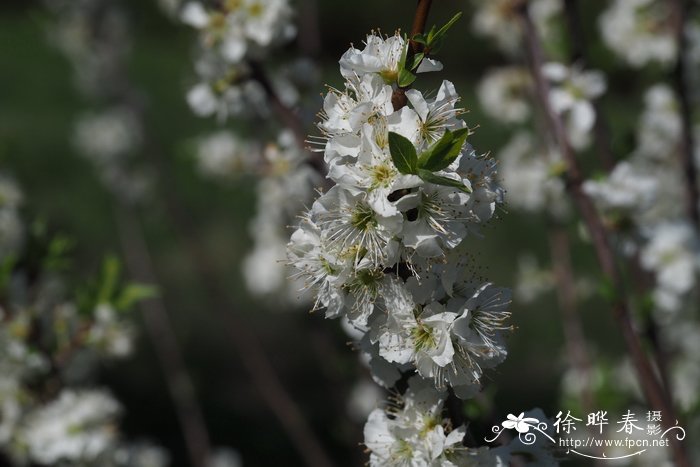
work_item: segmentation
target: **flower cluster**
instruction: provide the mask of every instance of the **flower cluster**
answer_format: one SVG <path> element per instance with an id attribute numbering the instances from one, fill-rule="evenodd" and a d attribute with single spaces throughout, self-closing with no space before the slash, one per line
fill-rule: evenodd
<path id="1" fill-rule="evenodd" d="M 652 62 L 656 62 L 666 66 L 674 63 L 677 53 L 677 45 L 670 3 L 658 0 L 615 0 L 601 16 L 599 22 L 601 33 L 606 45 L 630 65 L 636 67 L 640 67 Z"/>
<path id="2" fill-rule="evenodd" d="M 87 465 L 144 466 L 148 464 L 119 462 L 116 456 L 118 451 L 131 448 L 121 438 L 116 427 L 121 405 L 107 392 L 94 387 L 94 375 L 99 360 L 127 357 L 132 352 L 134 333 L 126 313 L 148 290 L 138 285 L 121 285 L 118 264 L 115 259 L 108 259 L 101 274 L 92 283 L 84 284 L 74 300 L 66 296 L 67 285 L 61 272 L 66 262 L 65 253 L 69 244 L 63 237 L 48 237 L 41 223 L 25 227 L 15 212 L 16 237 L 7 239 L 0 257 L 5 272 L 0 280 L 0 292 L 3 298 L 0 310 L 0 450 L 18 465 Z M 21 197 L 16 186 L 3 176 L 4 205 L 0 214 L 6 216 Z"/>
<path id="3" fill-rule="evenodd" d="M 648 90 L 645 97 L 645 110 L 640 118 L 637 147 L 627 159 L 618 163 L 608 176 L 598 180 L 587 180 L 583 188 L 595 201 L 599 210 L 616 226 L 618 234 L 624 241 L 627 255 L 639 254 L 640 266 L 655 275 L 656 285 L 653 295 L 657 313 L 673 313 L 682 309 L 690 291 L 695 287 L 700 266 L 699 238 L 696 229 L 691 226 L 685 218 L 683 169 L 680 164 L 677 152 L 680 145 L 681 125 L 677 102 L 672 90 L 664 84 L 657 84 Z M 667 320 L 659 314 L 658 319 Z"/>
<path id="4" fill-rule="evenodd" d="M 451 467 L 467 465 L 505 465 L 502 457 L 486 449 L 466 449 L 462 443 L 467 430 L 463 427 L 452 429 L 450 421 L 443 417 L 444 395 L 428 386 L 419 378 L 412 378 L 409 382 L 409 387 L 403 396 L 398 396 L 393 404 L 385 410 L 378 408 L 372 411 L 364 428 L 365 444 L 371 451 L 370 464 L 386 466 L 413 465 Z"/>
<path id="5" fill-rule="evenodd" d="M 508 329 L 510 291 L 486 282 L 470 268 L 472 243 L 503 200 L 503 190 L 496 181 L 496 165 L 491 158 L 479 155 L 466 141 L 470 131 L 460 118 L 459 97 L 452 83 L 444 80 L 432 99 L 417 89 L 406 90 L 407 106 L 393 106 L 392 99 L 400 81 L 406 78 L 407 42 L 399 33 L 385 38 L 374 33 L 368 36 L 363 49 L 350 48 L 340 59 L 340 71 L 345 80 L 344 88 L 328 90 L 318 126 L 324 137 L 320 139 L 332 186 L 304 213 L 288 247 L 288 258 L 307 288 L 314 290 L 316 309 L 324 308 L 327 318 L 342 318 L 358 333 L 359 345 L 368 356 L 375 381 L 391 389 L 404 374 L 417 373 L 412 382 L 424 389 L 411 389 L 402 396 L 400 406 L 391 416 L 378 409 L 371 413 L 365 432 L 372 465 L 452 465 L 450 459 L 462 453 L 463 428 L 451 430 L 443 425 L 442 410 L 448 387 L 460 398 L 470 397 L 479 390 L 482 372 L 502 362 L 506 355 L 504 334 Z M 421 56 L 411 68 L 417 73 L 442 69 L 441 63 Z"/>
<path id="6" fill-rule="evenodd" d="M 252 79 L 253 71 L 251 63 L 266 58 L 271 49 L 291 39 L 295 34 L 295 27 L 292 21 L 293 11 L 287 0 L 227 0 L 211 8 L 199 2 L 187 2 L 182 9 L 181 16 L 182 21 L 198 30 L 201 52 L 196 64 L 196 69 L 201 81 L 192 87 L 187 96 L 188 104 L 198 116 L 216 115 L 221 121 L 232 115 L 241 115 L 251 113 L 265 114 L 268 110 L 264 87 L 258 80 Z M 281 72 L 272 84 L 284 103 L 292 105 L 297 97 L 294 88 Z"/>
<path id="7" fill-rule="evenodd" d="M 201 31 L 202 42 L 207 47 L 219 49 L 219 53 L 227 62 L 235 64 L 250 56 L 261 58 L 270 46 L 293 37 L 296 32 L 291 22 L 292 11 L 287 0 L 227 0 L 222 3 L 221 8 L 209 9 L 199 2 L 186 3 L 182 11 L 182 21 Z"/>
<path id="8" fill-rule="evenodd" d="M 471 0 L 476 9 L 473 19 L 473 28 L 475 33 L 493 40 L 500 50 L 509 54 L 517 54 L 522 43 L 523 31 L 518 18 L 517 9 L 521 4 L 516 0 Z M 561 2 L 554 0 L 532 0 L 527 3 L 527 7 L 540 34 L 549 39 L 555 39 L 557 32 L 554 19 L 562 8 Z"/>

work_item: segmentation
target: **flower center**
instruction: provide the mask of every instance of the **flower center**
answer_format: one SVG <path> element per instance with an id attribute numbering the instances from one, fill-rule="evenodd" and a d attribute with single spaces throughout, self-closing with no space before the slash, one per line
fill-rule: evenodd
<path id="1" fill-rule="evenodd" d="M 377 223 L 375 218 L 374 213 L 369 205 L 363 204 L 359 204 L 356 208 L 352 214 L 350 222 L 352 226 L 361 231 L 366 231 L 375 227 L 376 227 Z"/>
<path id="2" fill-rule="evenodd" d="M 437 342 L 436 338 L 434 334 L 434 330 L 421 322 L 419 322 L 417 327 L 413 329 L 412 334 L 414 342 L 414 346 L 416 353 L 426 349 L 431 349 L 437 347 Z"/>

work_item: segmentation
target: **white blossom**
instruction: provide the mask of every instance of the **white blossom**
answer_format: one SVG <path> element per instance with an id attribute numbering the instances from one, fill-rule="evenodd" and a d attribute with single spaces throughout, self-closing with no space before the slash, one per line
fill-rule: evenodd
<path id="1" fill-rule="evenodd" d="M 92 461 L 112 447 L 115 440 L 115 432 L 113 424 L 120 409 L 119 404 L 107 393 L 94 390 L 63 390 L 55 400 L 29 415 L 22 436 L 27 444 L 29 455 L 34 461 L 45 464 L 54 464 L 60 461 Z"/>
<path id="2" fill-rule="evenodd" d="M 510 66 L 492 69 L 486 72 L 479 84 L 477 90 L 478 97 L 482 108 L 487 115 L 495 120 L 510 124 L 523 122 L 530 116 L 531 110 L 530 94 L 532 93 L 532 81 L 527 70 L 521 67 Z"/>
<path id="3" fill-rule="evenodd" d="M 552 84 L 549 95 L 550 104 L 554 112 L 563 116 L 569 138 L 573 147 L 579 149 L 586 147 L 590 142 L 590 132 L 594 125 L 596 117 L 594 108 L 591 101 L 604 93 L 606 89 L 606 80 L 601 71 L 584 71 L 575 66 L 569 67 L 559 63 L 551 62 L 543 66 L 542 73 Z"/>
<path id="4" fill-rule="evenodd" d="M 675 61 L 677 53 L 677 45 L 673 29 L 673 25 L 669 3 L 659 0 L 614 0 L 608 8 L 600 17 L 599 24 L 603 38 L 607 46 L 633 67 L 641 67 L 653 61 L 665 65 L 670 65 Z"/>
<path id="5" fill-rule="evenodd" d="M 500 163 L 499 172 L 506 191 L 506 201 L 515 208 L 528 212 L 548 212 L 557 218 L 564 218 L 569 213 L 570 209 L 565 196 L 565 185 L 561 175 L 564 165 L 560 152 L 550 147 L 537 147 L 532 135 L 524 130 L 515 134 L 509 142 L 500 151 L 497 156 Z"/>

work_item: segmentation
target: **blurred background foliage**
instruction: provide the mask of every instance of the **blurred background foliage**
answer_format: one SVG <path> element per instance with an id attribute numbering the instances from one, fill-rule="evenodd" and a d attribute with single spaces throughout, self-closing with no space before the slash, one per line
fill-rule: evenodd
<path id="1" fill-rule="evenodd" d="M 355 380 L 362 370 L 337 323 L 323 321 L 323 316 L 260 301 L 247 293 L 241 273 L 241 260 L 252 243 L 247 225 L 254 212 L 254 180 L 241 179 L 235 183 L 214 183 L 196 173 L 191 141 L 218 126 L 214 120 L 196 118 L 185 103 L 185 90 L 193 82 L 192 59 L 194 32 L 166 17 L 153 1 L 124 0 L 131 22 L 133 39 L 128 78 L 139 87 L 147 107 L 148 133 L 166 157 L 184 208 L 236 301 L 233 307 L 258 334 L 283 381 L 339 465 L 360 465 L 365 461 L 360 447 L 361 424 L 348 417 L 345 405 Z M 73 276 L 84 279 L 98 274 L 104 252 L 120 253 L 112 203 L 89 162 L 77 155 L 70 142 L 75 118 L 86 109 L 86 101 L 76 92 L 69 64 L 50 44 L 46 30 L 51 18 L 38 1 L 6 0 L 0 6 L 0 159 L 3 169 L 16 178 L 25 192 L 25 217 L 44 220 L 50 229 L 74 240 Z M 241 453 L 244 465 L 301 465 L 300 458 L 257 393 L 213 311 L 202 306 L 204 291 L 167 220 L 162 203 L 153 201 L 140 214 L 162 284 L 161 293 L 171 315 L 215 444 L 234 447 Z M 477 438 L 505 415 L 540 406 L 550 416 L 567 409 L 559 398 L 560 378 L 566 366 L 561 321 L 553 292 L 531 304 L 512 303 L 515 331 L 510 339 L 508 360 L 487 374 L 484 403 L 471 403 L 472 427 Z M 175 466 L 188 464 L 171 402 L 152 349 L 142 332 L 134 357 L 102 369 L 102 379 L 125 405 L 123 429 L 128 436 L 151 438 L 171 450 Z M 413 15 L 413 2 L 402 0 L 358 0 L 351 2 L 316 0 L 318 23 L 311 24 L 304 12 L 312 3 L 301 0 L 302 6 L 301 36 L 318 33 L 317 61 L 322 67 L 323 82 L 336 86 L 341 83 L 336 61 L 351 41 L 358 44 L 371 28 L 391 33 L 396 27 L 409 28 Z M 436 2 L 430 22 L 443 22 L 459 9 L 467 15 L 451 32 L 441 57 L 446 72 L 427 80 L 451 79 L 464 99 L 465 119 L 471 127 L 479 126 L 471 142 L 481 152 L 496 151 L 511 131 L 485 118 L 475 98 L 475 85 L 486 69 L 506 61 L 487 42 L 474 37 L 469 30 L 469 3 L 457 0 Z M 545 263 L 548 259 L 545 218 L 508 212 L 507 204 L 483 239 L 470 238 L 477 261 L 496 284 L 514 286 L 518 255 L 531 250 Z M 640 91 L 654 76 L 625 72 L 595 39 L 590 45 L 593 66 L 610 69 L 610 91 L 601 103 L 613 127 L 615 151 L 623 155 L 632 148 Z M 602 299 L 595 295 L 581 307 L 586 331 L 599 362 L 622 352 L 616 329 Z M 590 247 L 578 245 L 573 252 L 576 271 L 595 273 L 595 263 Z M 587 35 L 594 38 L 598 2 L 585 2 Z M 320 109 L 322 87 L 308 109 Z M 548 48 L 561 51 L 565 44 L 548 44 Z M 612 409 L 613 401 L 601 401 L 600 406 Z M 308 114 L 310 133 L 313 114 Z"/>

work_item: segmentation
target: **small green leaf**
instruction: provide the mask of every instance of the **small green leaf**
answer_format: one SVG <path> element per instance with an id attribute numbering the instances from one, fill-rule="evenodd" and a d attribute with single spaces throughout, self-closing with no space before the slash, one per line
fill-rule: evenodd
<path id="1" fill-rule="evenodd" d="M 611 303 L 615 302 L 618 298 L 619 294 L 613 282 L 610 278 L 606 277 L 601 277 L 598 286 L 598 291 L 601 296 L 607 301 Z"/>
<path id="2" fill-rule="evenodd" d="M 117 257 L 111 255 L 106 257 L 103 263 L 99 289 L 96 298 L 96 303 L 110 303 L 117 289 L 121 271 L 121 263 Z"/>
<path id="3" fill-rule="evenodd" d="M 427 38 L 427 42 L 429 46 L 433 39 L 437 29 L 436 25 L 433 25 L 428 33 Z"/>
<path id="4" fill-rule="evenodd" d="M 416 75 L 412 73 L 406 69 L 401 69 L 399 73 L 398 79 L 398 83 L 399 87 L 406 87 L 411 85 L 416 79 Z"/>
<path id="5" fill-rule="evenodd" d="M 137 302 L 154 297 L 158 295 L 158 290 L 155 286 L 145 285 L 147 284 L 132 283 L 124 287 L 114 303 L 115 308 L 120 311 L 126 311 L 133 307 Z"/>
<path id="6" fill-rule="evenodd" d="M 417 53 L 413 58 L 413 63 L 410 69 L 415 70 L 419 67 L 425 56 L 425 54 L 421 52 L 422 53 Z"/>
<path id="7" fill-rule="evenodd" d="M 423 45 L 427 45 L 427 38 L 424 34 L 418 33 L 413 36 L 412 39 L 415 42 Z"/>
<path id="8" fill-rule="evenodd" d="M 461 182 L 461 181 L 438 175 L 428 170 L 422 169 L 418 169 L 418 176 L 425 181 L 433 184 L 452 187 L 460 190 L 466 193 L 470 193 L 473 191 Z"/>
<path id="9" fill-rule="evenodd" d="M 448 167 L 459 155 L 469 133 L 468 128 L 464 128 L 453 131 L 446 130 L 445 134 L 427 151 L 421 154 L 417 164 L 419 168 L 428 170 L 434 172 Z"/>
<path id="10" fill-rule="evenodd" d="M 434 38 L 437 39 L 441 39 L 452 26 L 461 18 L 463 12 L 459 12 L 453 16 L 443 27 L 434 34 Z"/>
<path id="11" fill-rule="evenodd" d="M 415 147 L 411 141 L 397 133 L 389 132 L 388 137 L 390 152 L 394 164 L 399 171 L 404 174 L 416 174 L 417 166 L 417 155 Z"/>

